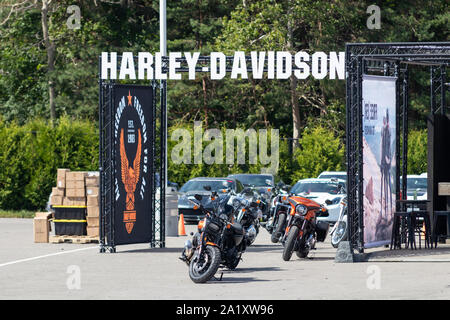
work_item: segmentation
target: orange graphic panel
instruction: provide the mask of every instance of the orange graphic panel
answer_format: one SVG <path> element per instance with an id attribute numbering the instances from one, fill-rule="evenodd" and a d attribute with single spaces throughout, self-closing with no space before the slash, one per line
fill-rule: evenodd
<path id="1" fill-rule="evenodd" d="M 141 132 L 139 128 L 138 133 L 138 142 L 136 154 L 132 168 L 129 164 L 125 149 L 124 138 L 124 131 L 125 130 L 121 129 L 120 140 L 120 148 L 121 170 L 121 175 L 125 190 L 126 194 L 126 211 L 124 211 L 124 223 L 125 223 L 127 232 L 130 234 L 133 228 L 136 221 L 135 200 L 135 193 L 136 187 L 140 177 L 140 167 L 142 143 L 141 138 Z"/>

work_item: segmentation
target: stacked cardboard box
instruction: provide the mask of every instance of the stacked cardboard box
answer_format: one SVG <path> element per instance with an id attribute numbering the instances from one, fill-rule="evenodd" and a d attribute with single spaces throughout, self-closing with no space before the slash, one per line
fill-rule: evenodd
<path id="1" fill-rule="evenodd" d="M 87 172 L 73 172 L 68 169 L 57 169 L 57 180 L 56 187 L 52 188 L 52 196 L 49 203 L 53 206 L 86 206 L 85 187 L 85 177 L 87 174 Z"/>
<path id="2" fill-rule="evenodd" d="M 63 205 L 68 206 L 86 206 L 85 189 L 85 178 L 88 172 L 78 171 L 68 171 L 65 176 L 66 182 L 65 197 L 63 201 Z"/>
<path id="3" fill-rule="evenodd" d="M 99 172 L 70 171 L 69 169 L 58 169 L 57 174 L 57 185 L 52 190 L 52 196 L 50 201 L 52 206 L 86 206 L 87 235 L 98 237 L 99 233 Z M 36 226 L 41 226 L 42 222 L 40 221 L 36 221 Z"/>
<path id="4" fill-rule="evenodd" d="M 34 221 L 34 242 L 37 243 L 45 243 L 49 242 L 49 238 L 50 224 L 49 218 L 51 217 L 51 214 L 47 212 L 38 212 L 35 214 Z"/>
<path id="5" fill-rule="evenodd" d="M 52 196 L 50 200 L 50 204 L 53 206 L 63 205 L 64 198 L 66 185 L 66 173 L 70 171 L 69 169 L 58 169 L 57 172 L 57 180 L 56 187 L 52 188 Z"/>
<path id="6" fill-rule="evenodd" d="M 99 236 L 99 178 L 98 173 L 92 172 L 87 175 L 85 179 L 86 187 L 87 209 L 87 236 Z"/>

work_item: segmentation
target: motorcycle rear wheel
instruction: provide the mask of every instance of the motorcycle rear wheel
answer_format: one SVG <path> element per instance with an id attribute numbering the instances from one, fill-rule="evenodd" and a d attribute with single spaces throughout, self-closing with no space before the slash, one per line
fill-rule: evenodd
<path id="1" fill-rule="evenodd" d="M 194 283 L 204 283 L 211 279 L 215 274 L 220 266 L 221 258 L 221 254 L 219 248 L 212 246 L 206 246 L 205 250 L 202 253 L 202 257 L 196 256 L 191 260 L 189 267 L 189 275 L 191 279 Z"/>
<path id="2" fill-rule="evenodd" d="M 289 230 L 289 232 L 285 244 L 282 256 L 284 261 L 289 261 L 292 255 L 294 248 L 296 242 L 299 235 L 300 230 L 297 225 L 293 225 Z"/>
<path id="3" fill-rule="evenodd" d="M 273 232 L 271 236 L 271 239 L 272 243 L 276 243 L 279 242 L 285 227 L 286 215 L 285 213 L 279 215 L 277 223 L 276 228 Z"/>

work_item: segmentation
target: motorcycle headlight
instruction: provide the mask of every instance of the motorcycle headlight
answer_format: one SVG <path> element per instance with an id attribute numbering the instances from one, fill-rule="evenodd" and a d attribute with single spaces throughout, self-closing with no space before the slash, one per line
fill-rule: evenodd
<path id="1" fill-rule="evenodd" d="M 233 208 L 236 209 L 241 205 L 241 201 L 239 199 L 235 198 L 232 203 Z"/>
<path id="2" fill-rule="evenodd" d="M 298 214 L 302 216 L 306 215 L 307 211 L 307 210 L 306 206 L 302 205 L 303 204 L 298 204 L 296 207 L 296 214 Z"/>

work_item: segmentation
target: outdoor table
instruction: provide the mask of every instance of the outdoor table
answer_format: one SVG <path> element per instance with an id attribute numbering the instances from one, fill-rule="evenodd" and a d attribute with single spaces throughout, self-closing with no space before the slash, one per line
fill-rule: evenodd
<path id="1" fill-rule="evenodd" d="M 420 206 L 426 205 L 429 200 L 409 200 L 403 199 L 401 200 L 397 200 L 397 203 L 400 204 L 402 211 L 396 211 L 394 215 L 394 224 L 392 232 L 391 245 L 391 250 L 394 245 L 394 249 L 399 248 L 400 250 L 402 241 L 397 238 L 401 236 L 400 226 L 402 225 L 402 232 L 404 232 L 404 223 L 406 219 L 407 238 L 406 243 L 406 249 L 411 245 L 411 249 L 417 249 L 415 241 L 415 236 L 416 218 L 420 217 L 424 218 L 425 226 L 426 230 L 425 235 L 425 247 L 428 247 L 431 242 L 430 231 L 430 219 L 427 210 L 414 210 L 419 209 L 419 205 Z M 411 212 L 406 210 L 411 207 Z M 419 244 L 419 248 L 421 248 L 421 244 Z M 400 225 L 400 221 L 402 222 Z"/>

